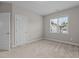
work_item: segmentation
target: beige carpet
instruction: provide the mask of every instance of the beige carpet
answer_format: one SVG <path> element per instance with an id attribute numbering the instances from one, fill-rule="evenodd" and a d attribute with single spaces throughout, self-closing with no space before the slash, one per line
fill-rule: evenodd
<path id="1" fill-rule="evenodd" d="M 75 57 L 79 57 L 79 47 L 66 44 L 56 42 L 47 40 L 39 40 L 41 41 L 34 42 L 30 44 L 28 44 L 15 48 L 10 51 L 4 51 L 0 52 L 0 57 L 12 57 L 17 58 L 15 57 L 21 58 L 19 57 L 23 58 L 21 57 L 25 58 L 23 57 L 28 58 L 26 57 L 35 58 L 58 58 L 59 56 L 59 58 L 72 57 L 70 58 Z"/>

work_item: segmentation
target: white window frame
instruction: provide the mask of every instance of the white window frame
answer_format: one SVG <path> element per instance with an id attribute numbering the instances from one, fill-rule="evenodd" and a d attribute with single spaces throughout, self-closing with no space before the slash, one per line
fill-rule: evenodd
<path id="1" fill-rule="evenodd" d="M 68 16 L 64 16 L 62 17 L 58 17 L 58 18 L 50 19 L 50 26 L 51 26 L 51 22 L 52 20 L 57 19 L 57 26 L 58 27 L 57 32 L 55 32 L 51 31 L 51 27 L 50 28 L 50 33 L 59 33 L 68 34 L 69 32 L 68 27 L 69 29 L 69 21 L 69 17 Z M 64 18 L 63 17 L 66 17 L 68 18 L 67 20 L 68 22 L 67 29 L 67 33 L 60 32 L 62 31 L 60 30 L 59 29 L 59 20 L 58 19 L 60 18 Z"/>

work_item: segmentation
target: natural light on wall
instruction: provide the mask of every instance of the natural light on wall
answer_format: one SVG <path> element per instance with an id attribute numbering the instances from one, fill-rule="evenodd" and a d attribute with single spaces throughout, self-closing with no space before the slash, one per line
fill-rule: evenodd
<path id="1" fill-rule="evenodd" d="M 68 17 L 66 15 L 65 17 L 61 17 L 53 19 L 50 19 L 50 32 L 53 33 L 68 33 Z"/>

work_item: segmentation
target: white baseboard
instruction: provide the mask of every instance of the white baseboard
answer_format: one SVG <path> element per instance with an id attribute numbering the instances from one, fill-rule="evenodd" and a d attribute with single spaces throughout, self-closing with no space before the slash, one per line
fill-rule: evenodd
<path id="1" fill-rule="evenodd" d="M 41 38 L 36 38 L 38 39 L 34 39 L 27 42 L 24 44 L 28 44 L 36 41 L 43 39 Z"/>
<path id="2" fill-rule="evenodd" d="M 0 49 L 0 50 L 7 51 L 11 50 L 8 48 L 9 49 L 1 48 Z"/>
<path id="3" fill-rule="evenodd" d="M 42 39 L 43 38 L 36 38 L 38 39 L 33 39 L 28 41 L 23 44 L 19 45 L 15 45 L 11 48 L 14 48 L 20 46 L 31 43 Z"/>
<path id="4" fill-rule="evenodd" d="M 10 47 L 6 47 L 5 49 L 5 47 L 1 47 L 0 50 L 4 50 L 7 51 L 11 49 Z"/>
<path id="5" fill-rule="evenodd" d="M 63 41 L 55 39 L 44 38 L 42 39 L 50 40 L 63 43 L 69 44 L 77 46 L 79 46 L 79 44 L 77 43 L 70 42 L 66 41 Z"/>

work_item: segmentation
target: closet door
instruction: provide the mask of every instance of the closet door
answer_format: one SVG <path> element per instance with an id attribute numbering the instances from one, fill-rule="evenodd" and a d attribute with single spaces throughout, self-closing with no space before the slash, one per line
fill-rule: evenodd
<path id="1" fill-rule="evenodd" d="M 26 43 L 26 33 L 25 35 L 26 31 L 27 23 L 26 24 L 27 20 L 26 22 L 27 19 L 23 16 L 19 15 L 16 15 L 15 18 L 15 46 L 22 45 Z"/>
<path id="2" fill-rule="evenodd" d="M 0 49 L 5 49 L 6 50 L 10 48 L 10 13 L 0 13 Z"/>

